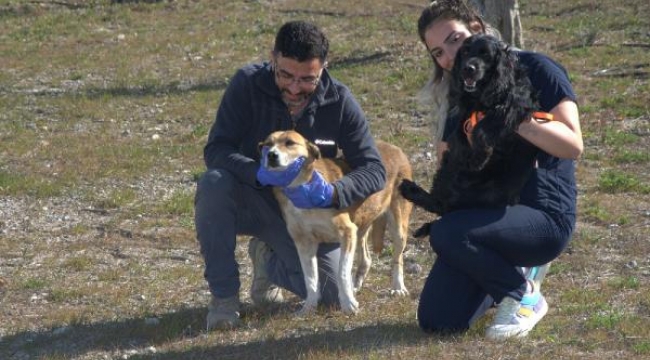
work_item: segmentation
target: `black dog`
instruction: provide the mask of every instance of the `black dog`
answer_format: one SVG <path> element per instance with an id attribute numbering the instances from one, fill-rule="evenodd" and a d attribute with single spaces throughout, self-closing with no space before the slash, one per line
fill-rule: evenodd
<path id="1" fill-rule="evenodd" d="M 450 109 L 457 107 L 460 121 L 455 133 L 451 134 L 448 143 L 449 147 L 442 157 L 440 168 L 435 175 L 430 194 L 413 182 L 406 180 L 401 183 L 400 191 L 405 198 L 428 211 L 441 215 L 450 211 L 468 208 L 500 207 L 517 203 L 522 189 L 534 168 L 538 149 L 515 133 L 521 123 L 531 118 L 538 107 L 535 95 L 524 67 L 518 63 L 516 55 L 505 44 L 490 36 L 484 35 L 475 35 L 466 39 L 457 54 L 453 68 L 449 95 Z M 430 224 L 426 224 L 414 233 L 416 237 L 427 235 Z"/>

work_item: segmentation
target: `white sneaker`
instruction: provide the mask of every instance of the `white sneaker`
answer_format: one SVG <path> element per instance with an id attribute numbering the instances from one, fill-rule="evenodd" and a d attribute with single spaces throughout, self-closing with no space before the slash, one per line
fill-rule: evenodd
<path id="1" fill-rule="evenodd" d="M 487 328 L 486 337 L 492 340 L 502 340 L 514 337 L 525 337 L 544 316 L 548 310 L 548 305 L 544 297 L 539 292 L 532 297 L 537 299 L 534 305 L 528 305 L 509 297 L 505 297 L 499 305 L 493 321 L 492 325 Z M 529 294 L 527 301 L 531 298 Z"/>

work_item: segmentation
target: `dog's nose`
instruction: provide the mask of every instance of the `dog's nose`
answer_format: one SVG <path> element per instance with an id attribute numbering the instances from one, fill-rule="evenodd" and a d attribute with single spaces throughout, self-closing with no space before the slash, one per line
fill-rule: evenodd
<path id="1" fill-rule="evenodd" d="M 277 152 L 273 151 L 269 151 L 267 155 L 267 158 L 268 164 L 270 167 L 274 167 L 278 165 L 279 156 L 278 156 Z"/>
<path id="2" fill-rule="evenodd" d="M 476 74 L 477 70 L 476 66 L 472 64 L 467 64 L 463 69 L 463 75 L 466 77 L 470 77 Z"/>

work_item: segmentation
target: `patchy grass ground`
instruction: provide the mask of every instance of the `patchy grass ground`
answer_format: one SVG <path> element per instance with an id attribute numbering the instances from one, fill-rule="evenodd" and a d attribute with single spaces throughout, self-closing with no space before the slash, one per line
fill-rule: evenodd
<path id="1" fill-rule="evenodd" d="M 321 25 L 332 39 L 331 71 L 352 88 L 368 115 L 375 136 L 402 146 L 412 159 L 418 182 L 429 183 L 433 166 L 426 108 L 417 102 L 417 93 L 428 75 L 429 60 L 417 37 L 414 25 L 422 4 L 415 1 L 209 1 L 205 0 L 135 1 L 112 4 L 108 0 L 20 1 L 0 0 L 0 207 L 0 359 L 410 359 L 433 358 L 448 359 L 489 358 L 626 359 L 650 357 L 650 112 L 650 20 L 647 0 L 601 1 L 521 1 L 527 48 L 547 53 L 567 66 L 579 96 L 586 150 L 579 162 L 579 225 L 570 248 L 554 263 L 544 287 L 551 311 L 526 340 L 496 344 L 483 340 L 484 322 L 459 338 L 424 335 L 416 326 L 415 311 L 421 286 L 434 257 L 427 243 L 411 239 L 407 251 L 407 284 L 412 296 L 403 299 L 389 297 L 389 255 L 381 253 L 359 298 L 363 311 L 353 318 L 336 313 L 320 313 L 307 319 L 295 319 L 290 312 L 299 305 L 295 297 L 278 309 L 245 308 L 245 328 L 231 332 L 204 332 L 208 293 L 202 277 L 202 263 L 194 233 L 192 201 L 196 176 L 203 170 L 202 148 L 222 92 L 235 70 L 244 63 L 266 59 L 277 27 L 288 19 L 309 19 Z M 244 274 L 251 272 L 243 240 L 238 252 Z M 411 219 L 414 227 L 430 217 L 418 210 Z M 243 276 L 246 299 L 249 277 Z"/>

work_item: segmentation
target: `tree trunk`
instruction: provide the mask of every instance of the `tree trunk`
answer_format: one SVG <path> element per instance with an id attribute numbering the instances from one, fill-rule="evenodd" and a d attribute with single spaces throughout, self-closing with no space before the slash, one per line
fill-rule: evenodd
<path id="1" fill-rule="evenodd" d="M 520 18 L 518 0 L 471 0 L 470 2 L 480 11 L 486 21 L 500 32 L 502 39 L 508 43 L 519 48 L 523 48 L 523 42 L 522 27 Z"/>

